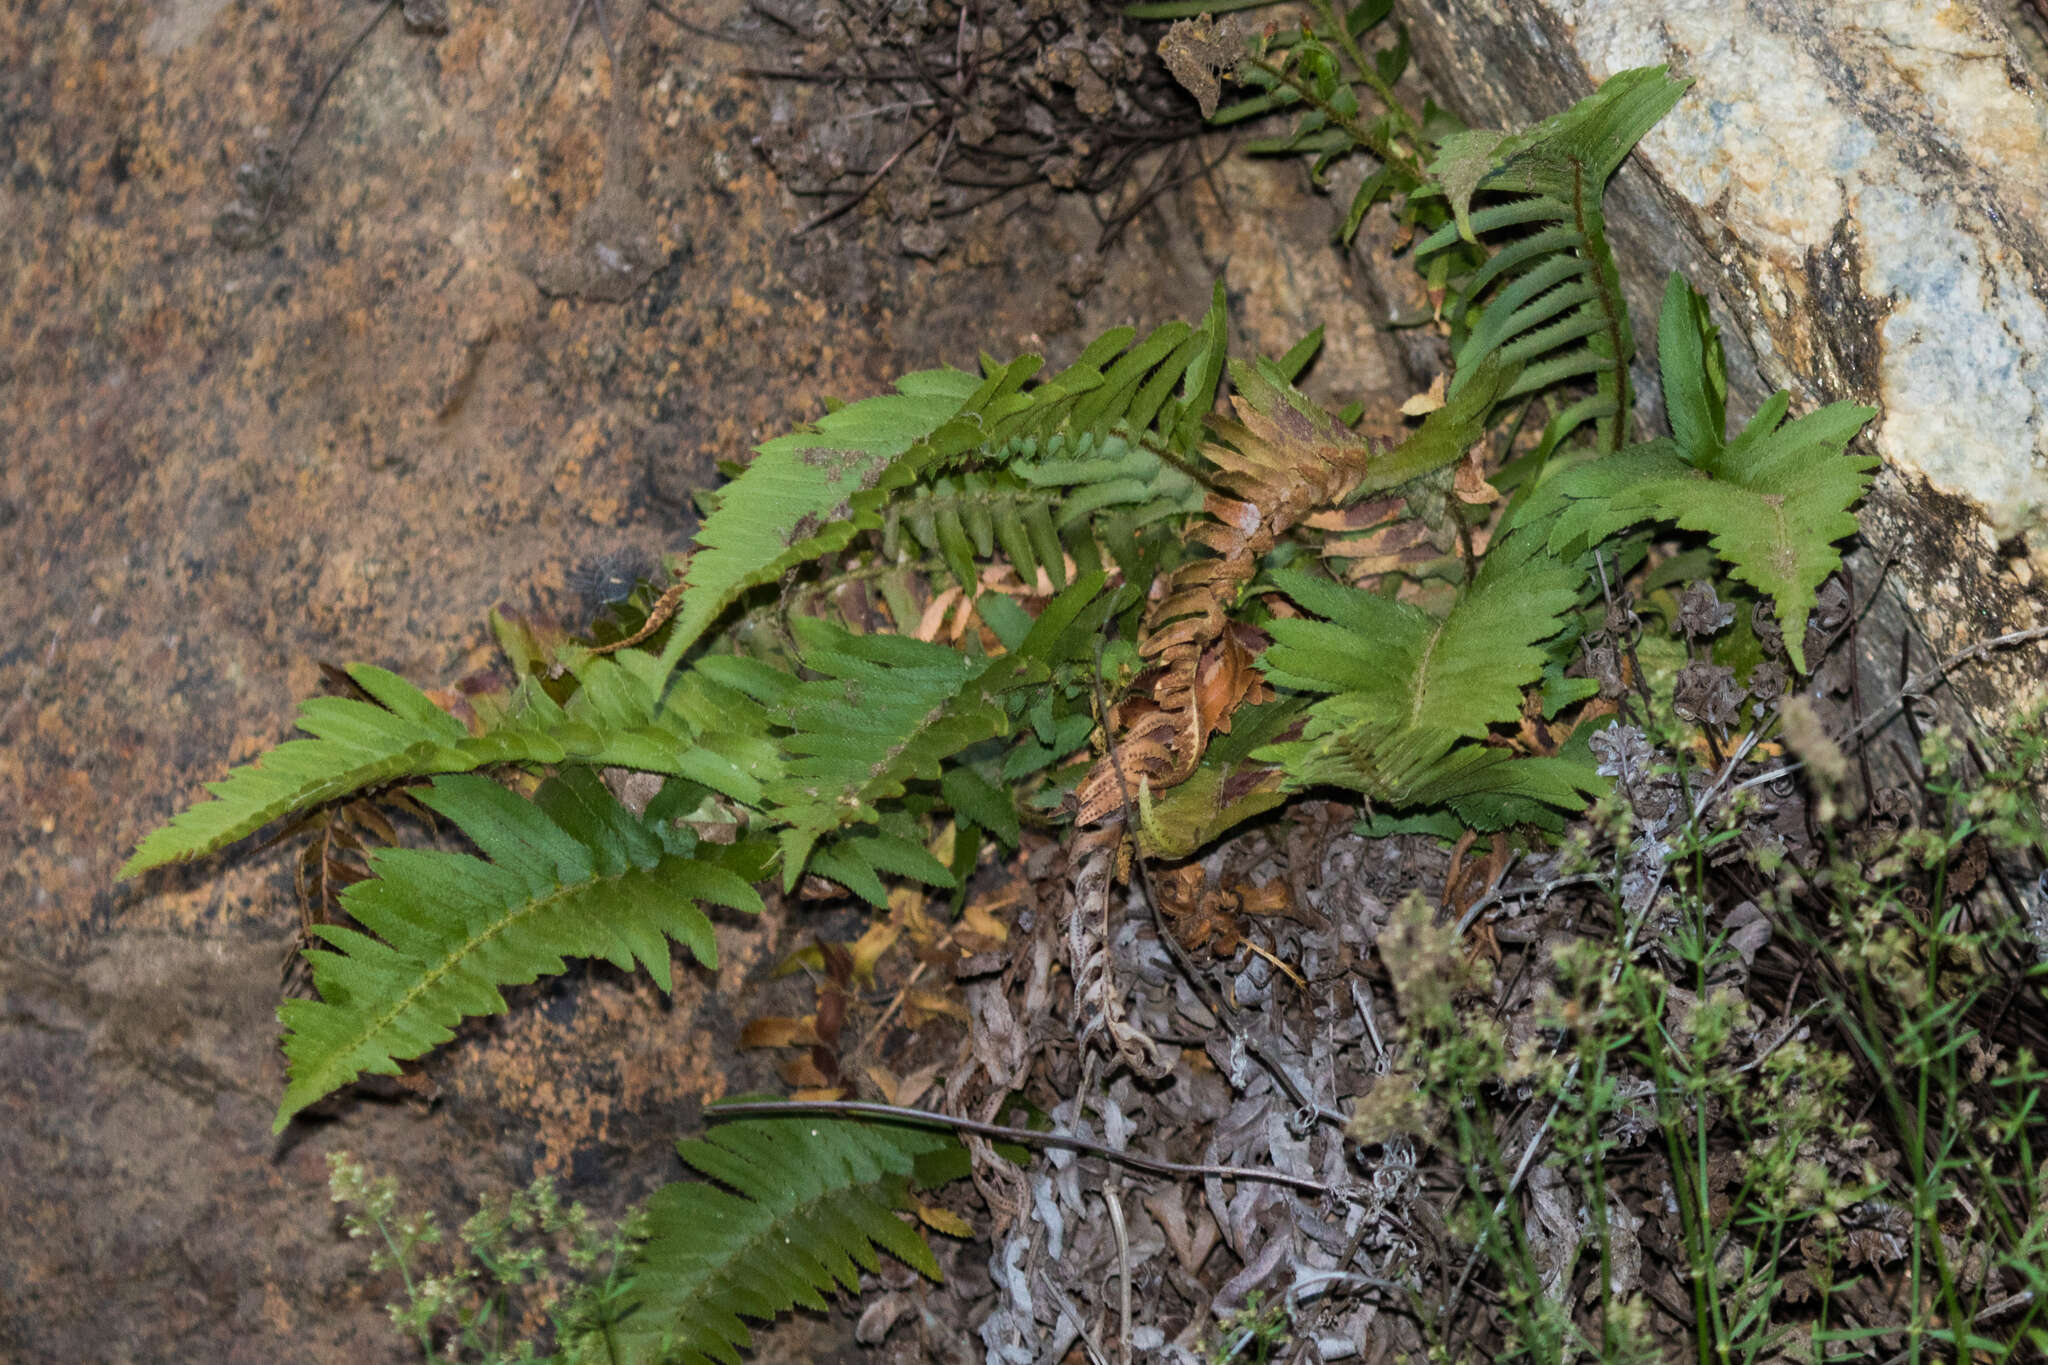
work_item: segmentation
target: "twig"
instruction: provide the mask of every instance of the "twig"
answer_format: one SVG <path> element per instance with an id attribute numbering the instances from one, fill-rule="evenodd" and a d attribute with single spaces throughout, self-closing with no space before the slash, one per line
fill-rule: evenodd
<path id="1" fill-rule="evenodd" d="M 2026 1306 L 2034 1300 L 2035 1294 L 2033 1290 L 2022 1290 L 1996 1303 L 1989 1305 L 1975 1315 L 1971 1320 L 1971 1327 L 1979 1326 L 2016 1308 Z M 1903 1365 L 1914 1353 L 1914 1347 L 1909 1346 L 1886 1361 L 1884 1365 Z"/>
<path id="2" fill-rule="evenodd" d="M 349 43 L 316 92 L 305 116 L 278 161 L 275 179 L 267 191 L 254 230 L 260 232 L 268 225 L 276 204 L 288 187 L 291 165 L 301 145 L 309 133 L 320 110 L 339 77 L 352 61 L 356 53 L 388 14 L 399 7 L 400 0 L 385 0 Z"/>
<path id="3" fill-rule="evenodd" d="M 578 0 L 571 14 L 568 33 L 564 40 L 557 64 L 536 98 L 536 105 L 545 102 L 551 94 L 571 58 L 575 37 L 581 25 L 584 13 L 593 0 Z"/>
<path id="4" fill-rule="evenodd" d="M 1090 1365 L 1108 1365 L 1107 1360 L 1069 1297 L 1051 1278 L 1044 1270 L 1039 1271 L 1041 1283 L 1051 1292 L 1056 1301 L 1058 1308 L 1068 1316 L 1090 1360 Z M 1045 1362 L 1058 1359 L 1062 1347 L 1056 1337 L 1053 1351 L 1038 1358 Z"/>
<path id="5" fill-rule="evenodd" d="M 1461 937 L 1468 931 L 1485 907 L 1497 897 L 1501 886 L 1522 855 L 1516 850 L 1498 870 L 1483 893 L 1466 910 L 1459 920 L 1457 935 Z M 1452 895 L 1451 888 L 1446 887 L 1446 900 Z M 1458 847 L 1461 854 L 1465 846 L 1462 840 Z"/>
<path id="6" fill-rule="evenodd" d="M 1475 1270 L 1491 1233 L 1531 1167 L 1566 1096 L 1582 1069 L 1583 1057 L 1575 1056 L 1548 1111 L 1532 1136 L 1506 1188 L 1495 1203 L 1492 1220 L 1480 1232 L 1451 1293 L 1438 1315 L 1439 1322 L 1451 1313 Z M 1669 866 L 1661 863 L 1641 909 L 1635 915 L 1622 942 L 1622 951 L 1609 975 L 1609 986 L 1617 980 L 1632 955 L 1635 941 L 1656 905 Z M 1695 809 L 1694 823 L 1705 803 L 1705 796 Z M 1731 770 L 1740 755 L 1731 757 L 1726 766 Z"/>
<path id="7" fill-rule="evenodd" d="M 840 216 L 864 200 L 897 163 L 938 128 L 943 120 L 935 120 L 925 126 L 886 160 L 842 203 L 811 218 L 792 232 L 791 237 L 800 237 Z"/>
<path id="8" fill-rule="evenodd" d="M 747 1116 L 763 1117 L 796 1114 L 841 1115 L 877 1118 L 941 1128 L 1033 1146 L 1061 1148 L 1104 1158 L 1133 1169 L 1172 1177 L 1237 1179 L 1282 1185 L 1325 1196 L 1337 1196 L 1338 1188 L 1324 1182 L 1271 1169 L 1174 1162 L 1120 1150 L 1076 1136 L 998 1125 L 932 1111 L 863 1101 L 775 1101 L 713 1105 L 707 1112 L 721 1118 Z"/>
<path id="9" fill-rule="evenodd" d="M 1865 734 L 1888 723 L 1914 701 L 1924 696 L 1926 688 L 1945 677 L 1950 670 L 1995 649 L 2011 647 L 2048 637 L 2048 625 L 2013 632 L 1979 641 L 1950 655 L 1929 669 L 1908 679 L 1901 685 L 1898 697 L 1845 734 L 1841 739 L 1844 744 L 1861 739 Z M 1782 779 L 1806 767 L 1804 761 L 1796 761 L 1747 780 L 1733 789 L 1738 791 Z"/>
<path id="10" fill-rule="evenodd" d="M 679 28 L 704 38 L 742 48 L 777 46 L 752 37 L 743 37 L 694 23 L 680 16 L 660 0 L 647 0 L 648 8 Z M 741 74 L 754 74 L 749 71 Z"/>
<path id="11" fill-rule="evenodd" d="M 1120 1321 L 1119 1354 L 1122 1365 L 1130 1365 L 1132 1322 L 1132 1272 L 1128 1234 L 1121 1205 L 1114 1189 L 1106 1186 L 1100 1191 L 1108 1210 L 1116 1243 L 1120 1285 Z"/>
<path id="12" fill-rule="evenodd" d="M 1950 670 L 1995 649 L 2011 647 L 2048 637 L 2048 626 L 2038 626 L 1979 641 L 1953 653 L 1928 670 L 1909 679 L 1901 688 L 1899 697 L 1844 736 L 1845 741 L 1856 739 L 1866 731 L 1884 724 L 1913 701 L 1924 695 L 1924 689 L 1943 679 Z"/>
<path id="13" fill-rule="evenodd" d="M 1458 925 L 1459 936 L 1465 934 L 1477 918 L 1494 904 L 1508 900 L 1518 900 L 1533 895 L 1545 901 L 1558 890 L 1568 886 L 1606 881 L 1606 873 L 1582 873 L 1558 877 L 1542 883 L 1530 883 L 1515 887 L 1502 888 L 1498 883 L 1468 909 Z"/>

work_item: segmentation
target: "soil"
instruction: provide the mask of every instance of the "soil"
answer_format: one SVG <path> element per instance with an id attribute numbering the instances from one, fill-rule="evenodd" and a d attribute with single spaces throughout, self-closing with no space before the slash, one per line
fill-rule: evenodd
<path id="1" fill-rule="evenodd" d="M 908 370 L 1041 347 L 1058 363 L 1107 326 L 1199 316 L 1215 277 L 1229 285 L 1241 340 L 1275 355 L 1319 322 L 1330 337 L 1313 389 L 1333 402 L 1405 397 L 1412 380 L 1371 332 L 1371 292 L 1327 241 L 1335 209 L 1291 167 L 1233 159 L 1147 212 L 1098 260 L 1096 220 L 1075 197 L 1014 196 L 970 218 L 936 262 L 901 255 L 897 230 L 857 212 L 798 237 L 819 204 L 793 196 L 751 150 L 768 98 L 724 45 L 612 0 L 605 38 L 565 0 L 452 0 L 444 33 L 412 28 L 395 9 L 370 31 L 318 106 L 283 193 L 236 168 L 287 142 L 375 5 L 21 0 L 0 8 L 0 424 L 0 961 L 0 1359 L 375 1362 L 409 1357 L 380 1310 L 394 1288 L 341 1233 L 324 1185 L 329 1151 L 364 1153 L 452 1222 L 482 1195 L 546 1172 L 599 1211 L 615 1212 L 678 1172 L 668 1144 L 693 1126 L 701 1102 L 762 1079 L 730 1061 L 735 1004 L 755 970 L 813 931 L 800 910 L 720 924 L 722 970 L 682 973 L 672 1000 L 645 980 L 591 968 L 534 990 L 427 1066 L 432 1100 L 356 1098 L 273 1139 L 269 1121 L 282 1074 L 273 1013 L 297 924 L 290 849 L 243 846 L 192 868 L 118 885 L 113 875 L 136 841 L 225 770 L 288 736 L 294 702 L 319 690 L 321 662 L 371 661 L 432 685 L 488 662 L 492 605 L 571 613 L 570 573 L 592 555 L 682 549 L 694 525 L 691 495 L 757 441 Z M 779 1328 L 758 1358 L 826 1360 L 846 1325 L 820 1317 Z M 730 0 L 690 8 L 711 29 L 742 17 Z"/>

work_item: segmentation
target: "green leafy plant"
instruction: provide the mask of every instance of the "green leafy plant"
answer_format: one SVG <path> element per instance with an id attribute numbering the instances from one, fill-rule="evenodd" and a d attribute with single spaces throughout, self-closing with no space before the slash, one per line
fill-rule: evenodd
<path id="1" fill-rule="evenodd" d="M 1790 422 L 1782 393 L 1728 440 L 1719 352 L 1702 301 L 1674 277 L 1659 328 L 1671 436 L 1629 441 L 1632 333 L 1599 208 L 1604 187 L 1635 142 L 1685 91 L 1659 67 L 1621 73 L 1578 106 L 1520 135 L 1427 128 L 1391 100 L 1402 58 L 1367 57 L 1356 41 L 1387 9 L 1371 3 L 1323 19 L 1388 112 L 1362 124 L 1342 66 L 1311 30 L 1252 53 L 1271 107 L 1309 106 L 1289 148 L 1326 158 L 1352 145 L 1383 159 L 1382 193 L 1443 224 L 1415 248 L 1444 305 L 1454 364 L 1442 406 L 1395 446 L 1376 446 L 1295 387 L 1317 339 L 1276 360 L 1228 361 L 1222 290 L 1200 324 L 1110 332 L 1047 378 L 1038 357 L 922 372 L 767 443 L 707 504 L 697 544 L 630 634 L 552 644 L 501 620 L 516 678 L 447 712 L 395 675 L 363 665 L 348 674 L 366 696 L 307 701 L 298 739 L 237 770 L 138 847 L 125 875 L 215 851 L 277 819 L 374 789 L 402 786 L 482 855 L 382 848 L 310 956 L 319 999 L 284 1006 L 291 1077 L 276 1122 L 364 1074 L 386 1073 L 450 1040 L 462 1019 L 504 1009 L 503 991 L 596 956 L 670 986 L 670 943 L 715 961 L 706 906 L 758 911 L 757 881 L 822 879 L 883 907 L 893 879 L 957 888 L 983 835 L 1013 845 L 1027 825 L 1184 858 L 1298 794 L 1335 788 L 1452 831 L 1503 831 L 1536 842 L 1608 789 L 1579 710 L 1604 683 L 1568 676 L 1620 570 L 1646 554 L 1645 522 L 1697 537 L 1702 557 L 1772 600 L 1795 668 L 1810 667 L 1798 642 L 1872 462 L 1844 452 L 1870 411 L 1840 404 Z M 854 1286 L 879 1247 L 934 1275 L 929 1248 L 896 1216 L 958 1144 L 925 1130 L 780 1118 L 725 1125 L 681 1156 L 728 1187 L 676 1186 L 655 1197 L 619 1278 L 577 1319 L 623 1360 L 734 1360 L 756 1321 Z M 1475 1181 L 1501 1163 L 1481 1114 L 1463 1113 Z M 660 794 L 631 809 L 604 782 L 608 769 L 655 775 Z M 1429 563 L 1374 552 L 1390 527 L 1432 541 Z M 1558 1316 L 1529 1297 L 1521 1331 L 1532 1341 L 1564 1341 Z M 1555 410 L 1504 471 L 1488 465 L 1514 443 L 1538 400 Z M 1504 1067 L 1497 1050 L 1434 1063 L 1437 1079 Z M 1496 1214 L 1480 1234 L 1529 1263 L 1527 1238 Z M 1531 740 L 1533 717 L 1572 732 L 1561 745 Z M 1228 372 L 1234 416 L 1214 411 Z"/>
<path id="2" fill-rule="evenodd" d="M 795 1306 L 823 1309 L 825 1293 L 857 1289 L 861 1270 L 876 1270 L 878 1248 L 936 1280 L 940 1270 L 923 1236 L 898 1215 L 917 1208 L 914 1193 L 965 1173 L 964 1152 L 951 1134 L 913 1127 L 793 1117 L 740 1120 L 719 1124 L 704 1139 L 678 1144 L 683 1161 L 727 1188 L 701 1182 L 673 1183 L 654 1195 L 645 1209 L 646 1239 L 633 1262 L 629 1310 L 614 1329 L 614 1344 L 622 1358 L 674 1360 L 686 1365 L 733 1360 L 751 1338 L 742 1318 L 767 1321 Z"/>
<path id="3" fill-rule="evenodd" d="M 1584 574 L 1570 563 L 1544 559 L 1530 540 L 1497 543 L 1478 574 L 1441 619 L 1403 602 L 1292 571 L 1275 572 L 1273 584 L 1321 619 L 1275 620 L 1268 628 L 1275 640 L 1262 659 L 1268 678 L 1282 687 L 1329 694 L 1310 707 L 1301 740 L 1270 746 L 1256 755 L 1285 767 L 1291 786 L 1342 786 L 1391 806 L 1448 806 L 1474 828 L 1491 829 L 1514 823 L 1556 823 L 1540 806 L 1574 810 L 1604 786 L 1585 758 L 1524 757 L 1476 742 L 1520 714 L 1525 690 L 1539 679 L 1549 658 L 1541 644 L 1563 633 L 1566 614 L 1579 604 Z"/>
<path id="4" fill-rule="evenodd" d="M 1818 587 L 1842 563 L 1835 543 L 1856 531 L 1850 508 L 1867 487 L 1876 456 L 1846 454 L 1846 447 L 1877 410 L 1852 403 L 1835 403 L 1787 423 L 1789 391 L 1774 393 L 1733 440 L 1724 436 L 1725 379 L 1717 340 L 1702 300 L 1676 273 L 1668 283 L 1659 329 L 1664 391 L 1674 436 L 1636 445 L 1608 460 L 1560 462 L 1544 505 L 1557 508 L 1550 536 L 1553 550 L 1595 543 L 1640 520 L 1655 519 L 1707 535 L 1734 575 L 1772 598 L 1795 669 L 1808 671 L 1802 640 Z"/>
<path id="5" fill-rule="evenodd" d="M 1520 371 L 1501 400 L 1542 391 L 1568 379 L 1591 375 L 1594 392 L 1565 406 L 1547 425 L 1543 445 L 1555 450 L 1581 423 L 1595 421 L 1599 450 L 1612 453 L 1626 444 L 1633 337 L 1601 207 L 1606 185 L 1634 145 L 1681 98 L 1689 83 L 1670 79 L 1663 66 L 1620 72 L 1589 99 L 1521 134 L 1462 131 L 1446 137 L 1430 170 L 1455 219 L 1416 248 L 1421 257 L 1453 245 L 1518 229 L 1461 283 L 1456 301 L 1449 303 L 1454 389 L 1463 385 L 1490 356 Z M 1482 192 L 1507 198 L 1475 211 L 1472 200 Z"/>
<path id="6" fill-rule="evenodd" d="M 500 989 L 562 972 L 564 955 L 604 957 L 624 971 L 642 964 L 665 990 L 670 988 L 670 938 L 687 946 L 700 963 L 713 967 L 717 956 L 709 919 L 695 906 L 702 900 L 754 912 L 762 905 L 751 884 L 761 860 L 755 847 L 701 845 L 693 833 L 661 817 L 679 803 L 671 799 L 639 818 L 621 807 L 592 770 L 571 768 L 543 783 L 530 800 L 477 776 L 441 776 L 415 798 L 466 835 L 487 857 L 397 848 L 371 854 L 373 878 L 344 890 L 340 905 L 361 928 L 322 924 L 313 930 L 335 950 L 308 952 L 319 1000 L 288 1000 L 280 1007 L 292 1077 L 276 1118 L 279 1131 L 295 1112 L 368 1072 L 386 1074 L 448 1040 L 460 1018 L 504 1011 Z"/>

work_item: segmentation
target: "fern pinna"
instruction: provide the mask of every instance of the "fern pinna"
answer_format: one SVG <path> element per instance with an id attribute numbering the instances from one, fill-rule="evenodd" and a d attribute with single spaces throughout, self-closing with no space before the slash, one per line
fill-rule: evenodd
<path id="1" fill-rule="evenodd" d="M 983 835 L 1014 846 L 1027 823 L 1080 833 L 1098 879 L 1114 876 L 1126 834 L 1149 856 L 1184 858 L 1299 793 L 1324 788 L 1463 830 L 1553 829 L 1602 788 L 1580 727 L 1562 746 L 1526 744 L 1516 722 L 1568 714 L 1597 684 L 1566 676 L 1610 568 L 1648 553 L 1644 523 L 1692 535 L 1776 609 L 1795 668 L 1804 624 L 1874 462 L 1847 450 L 1871 410 L 1840 403 L 1789 422 L 1782 392 L 1729 438 L 1720 350 L 1702 299 L 1674 276 L 1657 330 L 1669 436 L 1629 442 L 1631 331 L 1600 213 L 1600 194 L 1629 149 L 1686 88 L 1657 67 L 1618 75 L 1584 103 L 1524 134 L 1451 134 L 1412 197 L 1449 217 L 1416 251 L 1444 295 L 1454 366 L 1439 406 L 1398 445 L 1378 447 L 1294 387 L 1316 339 L 1280 359 L 1228 363 L 1222 289 L 1199 324 L 1114 330 L 1049 377 L 1036 357 L 922 372 L 759 447 L 753 462 L 717 493 L 678 582 L 635 634 L 595 647 L 514 639 L 515 683 L 454 713 L 381 668 L 349 670 L 363 696 L 306 701 L 300 739 L 278 746 L 141 842 L 123 875 L 212 852 L 289 815 L 393 785 L 450 823 L 476 854 L 380 848 L 308 956 L 319 998 L 283 1006 L 290 1074 L 276 1122 L 366 1073 L 387 1073 L 449 1040 L 464 1019 L 505 1009 L 503 990 L 597 956 L 670 985 L 672 944 L 715 961 L 708 908 L 758 911 L 757 883 L 823 877 L 880 906 L 893 878 L 957 886 Z M 935 1274 L 925 1243 L 899 1219 L 924 1161 L 958 1148 L 926 1130 L 779 1118 L 725 1126 L 682 1157 L 729 1188 L 676 1186 L 656 1197 L 627 1312 L 604 1328 L 616 1359 L 734 1362 L 756 1320 L 854 1283 L 879 1246 Z M 656 774 L 660 794 L 629 809 L 599 770 Z M 1401 550 L 1388 529 L 1436 538 L 1428 565 Z M 1552 405 L 1540 438 L 1514 440 L 1536 401 Z M 1214 412 L 1226 371 L 1233 415 Z"/>

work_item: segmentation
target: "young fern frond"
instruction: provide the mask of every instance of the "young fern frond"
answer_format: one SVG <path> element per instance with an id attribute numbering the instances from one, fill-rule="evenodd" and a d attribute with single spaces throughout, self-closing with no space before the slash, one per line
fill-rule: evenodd
<path id="1" fill-rule="evenodd" d="M 627 1311 L 606 1333 L 618 1362 L 737 1365 L 752 1336 L 745 1320 L 767 1321 L 796 1306 L 824 1310 L 827 1294 L 858 1289 L 860 1272 L 879 1268 L 878 1247 L 936 1282 L 941 1272 L 925 1238 L 900 1215 L 913 1207 L 912 1193 L 965 1172 L 959 1140 L 941 1131 L 907 1126 L 795 1116 L 744 1119 L 717 1125 L 705 1138 L 678 1144 L 679 1154 L 692 1168 L 720 1183 L 678 1182 L 656 1192 L 647 1205 L 647 1238 L 633 1264 Z"/>
<path id="2" fill-rule="evenodd" d="M 562 706 L 534 685 L 525 688 L 477 735 L 396 674 L 370 665 L 351 666 L 347 674 L 372 700 L 333 697 L 309 698 L 300 708 L 299 727 L 314 737 L 282 744 L 207 788 L 214 799 L 186 809 L 142 841 L 119 875 L 125 878 L 162 864 L 203 856 L 234 842 L 276 819 L 354 794 L 368 787 L 409 778 L 470 771 L 497 763 L 584 763 L 625 766 L 689 777 L 743 801 L 757 800 L 760 753 L 741 746 L 693 743 L 708 726 L 690 723 L 689 707 L 703 705 L 702 693 L 687 691 L 663 704 L 652 658 L 631 652 L 585 660 L 578 667 L 579 690 Z"/>
<path id="3" fill-rule="evenodd" d="M 1569 564 L 1545 555 L 1540 538 L 1525 536 L 1495 543 L 1477 577 L 1441 620 L 1411 605 L 1295 571 L 1275 571 L 1271 582 L 1301 606 L 1322 619 L 1277 619 L 1266 626 L 1274 641 L 1260 661 L 1269 681 L 1285 689 L 1326 694 L 1311 706 L 1301 738 L 1261 748 L 1252 757 L 1284 766 L 1292 790 L 1321 785 L 1348 787 L 1390 807 L 1444 803 L 1475 826 L 1492 827 L 1536 814 L 1533 803 L 1570 809 L 1599 787 L 1589 770 L 1567 758 L 1519 758 L 1478 744 L 1492 725 L 1511 722 L 1520 714 L 1524 690 L 1540 678 L 1550 655 L 1541 645 L 1565 629 L 1565 617 L 1578 603 L 1583 576 Z"/>
<path id="4" fill-rule="evenodd" d="M 1519 373 L 1500 395 L 1504 402 L 1566 381 L 1591 375 L 1596 389 L 1591 398 L 1569 405 L 1545 432 L 1545 445 L 1554 450 L 1578 425 L 1594 420 L 1600 450 L 1614 452 L 1625 442 L 1630 402 L 1628 368 L 1635 346 L 1613 256 L 1606 240 L 1601 203 L 1607 183 L 1636 142 L 1668 111 L 1688 86 L 1657 67 L 1619 72 L 1581 103 L 1519 135 L 1466 131 L 1449 136 L 1431 170 L 1437 190 L 1449 199 L 1455 219 L 1416 247 L 1419 258 L 1514 227 L 1524 233 L 1507 241 L 1460 287 L 1460 302 L 1452 307 L 1454 372 L 1449 391 L 1455 397 L 1489 358 Z M 1482 190 L 1516 197 L 1474 212 L 1472 198 Z"/>
<path id="5" fill-rule="evenodd" d="M 1549 477 L 1526 506 L 1520 521 L 1529 525 L 1554 516 L 1547 533 L 1551 552 L 1575 554 L 1638 522 L 1653 519 L 1705 534 L 1733 574 L 1772 598 L 1794 667 L 1807 672 L 1803 639 L 1818 587 L 1842 562 L 1835 543 L 1858 529 L 1850 509 L 1867 489 L 1877 458 L 1846 453 L 1850 442 L 1877 410 L 1841 401 L 1785 423 L 1790 393 L 1778 390 L 1732 441 L 1725 438 L 1720 352 L 1702 300 L 1676 272 L 1668 282 L 1660 323 L 1662 383 L 1676 438 L 1652 440 L 1604 459 L 1576 462 Z"/>
<path id="6" fill-rule="evenodd" d="M 448 1041 L 461 1018 L 505 1010 L 500 988 L 562 972 L 566 956 L 603 957 L 625 971 L 643 965 L 665 991 L 670 988 L 670 938 L 682 943 L 706 966 L 717 961 L 710 923 L 696 903 L 706 901 L 756 913 L 762 904 L 749 883 L 761 872 L 759 842 L 723 847 L 702 844 L 670 819 L 637 817 L 618 804 L 595 773 L 578 767 L 544 783 L 530 803 L 490 779 L 469 775 L 441 776 L 415 799 L 458 827 L 486 856 L 383 848 L 370 856 L 374 878 L 346 889 L 340 903 L 362 929 L 320 924 L 312 930 L 335 950 L 307 953 L 320 1000 L 287 1000 L 280 1009 L 291 1076 L 274 1125 L 279 1131 L 298 1110 L 367 1073 L 397 1074 L 398 1065 Z"/>

